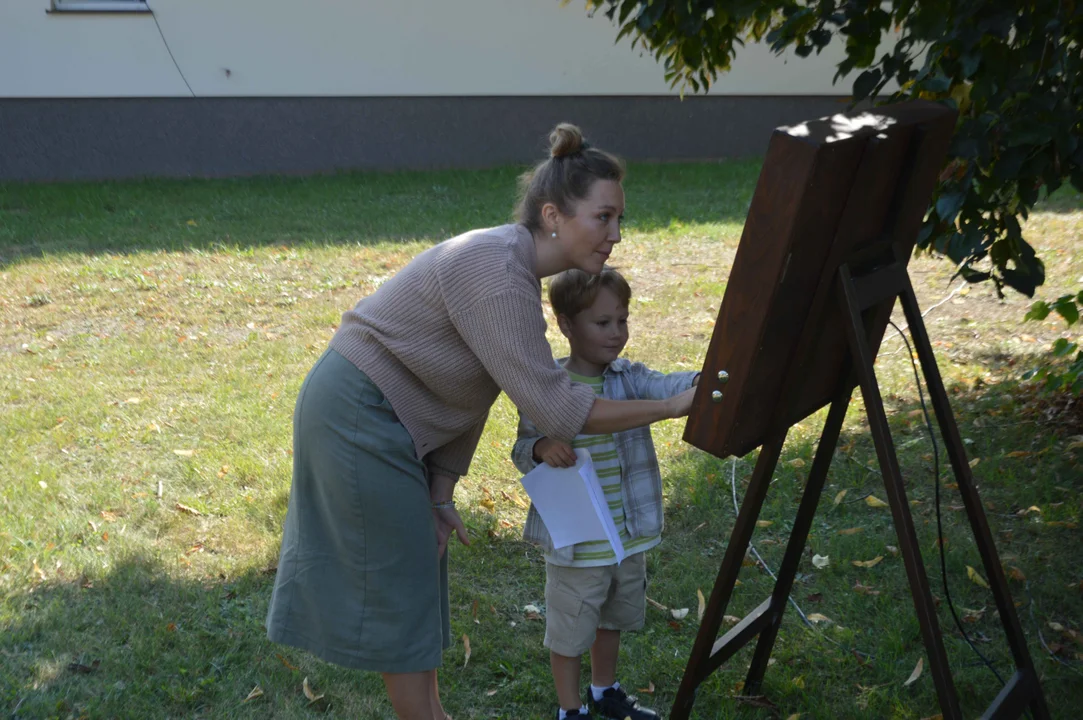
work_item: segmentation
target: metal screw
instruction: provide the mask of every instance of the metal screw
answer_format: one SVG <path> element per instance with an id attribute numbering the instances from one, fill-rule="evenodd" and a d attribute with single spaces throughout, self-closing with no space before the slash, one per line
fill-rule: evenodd
<path id="1" fill-rule="evenodd" d="M 719 390 L 714 390 L 711 395 L 712 401 L 716 403 L 721 402 L 723 397 L 723 393 Z"/>

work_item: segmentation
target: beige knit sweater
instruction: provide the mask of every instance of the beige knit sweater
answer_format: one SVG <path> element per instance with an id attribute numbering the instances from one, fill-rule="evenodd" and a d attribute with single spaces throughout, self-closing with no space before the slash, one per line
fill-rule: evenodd
<path id="1" fill-rule="evenodd" d="M 566 373 L 555 365 L 545 332 L 533 237 L 524 226 L 515 224 L 465 233 L 424 251 L 346 314 L 329 345 L 368 375 L 378 386 L 413 439 L 417 453 L 434 470 L 457 476 L 466 474 L 492 404 L 503 389 L 522 412 L 534 421 L 543 435 L 568 441 L 581 432 L 596 396 L 589 386 L 571 382 Z"/>

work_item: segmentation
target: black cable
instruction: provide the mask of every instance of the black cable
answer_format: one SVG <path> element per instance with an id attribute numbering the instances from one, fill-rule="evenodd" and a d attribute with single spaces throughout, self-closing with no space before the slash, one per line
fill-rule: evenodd
<path id="1" fill-rule="evenodd" d="M 939 451 L 925 401 L 919 373 L 912 348 L 908 338 L 894 322 L 889 320 L 889 324 L 897 331 L 906 345 L 913 371 L 927 431 L 934 451 L 935 502 L 942 585 L 949 609 L 956 626 L 970 647 L 1004 687 L 1005 683 L 993 665 L 979 650 L 966 632 L 956 612 L 949 590 L 947 575 L 941 512 L 939 464 Z M 1030 718 L 1030 714 L 1027 710 L 1027 717 Z"/>
<path id="2" fill-rule="evenodd" d="M 147 6 L 159 32 L 164 46 L 172 61 L 177 71 L 192 97 L 197 97 L 187 80 L 175 58 L 165 37 L 157 17 L 156 13 L 147 3 Z"/>

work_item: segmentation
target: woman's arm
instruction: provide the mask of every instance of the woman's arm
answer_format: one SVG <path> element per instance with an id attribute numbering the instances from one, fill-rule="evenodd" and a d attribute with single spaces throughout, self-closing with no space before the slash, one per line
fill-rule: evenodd
<path id="1" fill-rule="evenodd" d="M 681 393 L 663 400 L 610 400 L 597 397 L 581 432 L 587 434 L 602 434 L 619 432 L 651 424 L 661 420 L 683 417 L 688 415 L 697 388 L 693 387 Z"/>

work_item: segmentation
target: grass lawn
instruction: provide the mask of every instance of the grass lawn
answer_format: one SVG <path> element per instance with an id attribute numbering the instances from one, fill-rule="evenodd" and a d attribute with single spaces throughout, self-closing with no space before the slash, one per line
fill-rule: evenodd
<path id="1" fill-rule="evenodd" d="M 515 168 L 489 171 L 350 175 L 310 178 L 0 186 L 0 715 L 16 718 L 218 718 L 391 717 L 378 676 L 340 669 L 266 640 L 263 627 L 290 483 L 291 414 L 298 387 L 345 311 L 424 248 L 463 230 L 505 222 L 513 202 Z M 1065 329 L 1056 319 L 1023 324 L 1027 298 L 997 299 L 989 285 L 958 289 L 945 261 L 918 257 L 911 270 L 1003 561 L 1013 575 L 1012 591 L 1055 718 L 1077 717 L 1083 698 L 1082 438 L 1078 415 L 1038 397 L 1018 379 Z M 927 718 L 939 712 L 929 671 L 906 686 L 923 650 L 888 510 L 869 506 L 868 497 L 885 498 L 860 400 L 853 401 L 794 596 L 805 614 L 826 617 L 810 629 L 788 610 L 763 690 L 775 711 L 738 700 L 750 649 L 741 652 L 701 687 L 696 718 Z M 519 538 L 526 505 L 510 455 L 516 411 L 503 397 L 493 410 L 470 474 L 458 490 L 474 545 L 452 548 L 452 629 L 458 644 L 446 653 L 441 679 L 446 706 L 455 718 L 549 719 L 555 708 L 541 621 L 523 612 L 528 603 L 544 609 L 542 557 Z M 758 173 L 757 162 L 631 167 L 627 183 L 628 223 L 614 259 L 633 285 L 629 356 L 664 370 L 700 368 Z M 666 483 L 667 525 L 663 546 L 649 553 L 650 599 L 690 613 L 680 621 L 652 605 L 644 631 L 625 637 L 619 677 L 649 705 L 668 711 L 697 629 L 697 590 L 709 595 L 734 519 L 731 476 L 741 497 L 755 457 L 721 461 L 681 442 L 683 423 L 670 421 L 654 429 Z M 941 599 L 931 456 L 908 358 L 897 337 L 887 338 L 877 365 L 934 593 Z M 1011 664 L 990 593 L 967 577 L 967 566 L 981 567 L 956 492 L 948 483 L 942 498 L 950 592 L 970 636 L 1006 679 Z M 1025 232 L 1047 263 L 1046 299 L 1083 287 L 1083 198 L 1064 192 L 1031 217 Z M 823 417 L 822 411 L 793 430 L 753 542 L 769 566 L 778 566 Z M 944 602 L 939 617 L 967 718 L 979 716 L 1000 686 L 957 633 Z M 728 614 L 742 616 L 766 598 L 773 581 L 752 563 L 744 570 Z M 301 688 L 304 678 L 324 699 L 311 705 Z M 822 570 L 811 565 L 813 552 L 831 558 Z M 555 352 L 566 348 L 550 322 Z M 852 565 L 880 557 L 873 568 Z"/>

